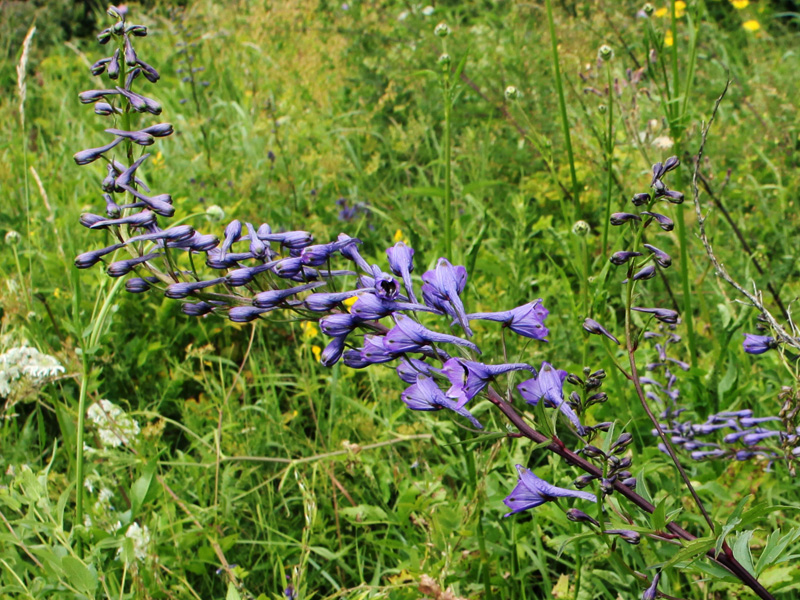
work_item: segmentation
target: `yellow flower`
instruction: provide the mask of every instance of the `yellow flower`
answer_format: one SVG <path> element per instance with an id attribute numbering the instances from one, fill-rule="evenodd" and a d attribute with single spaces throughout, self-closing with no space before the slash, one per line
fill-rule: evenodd
<path id="1" fill-rule="evenodd" d="M 756 20 L 752 19 L 743 23 L 742 26 L 745 30 L 752 32 L 758 31 L 760 28 L 760 23 Z"/>
<path id="2" fill-rule="evenodd" d="M 304 341 L 309 341 L 314 338 L 318 335 L 319 331 L 315 324 L 309 321 L 305 321 L 301 323 L 302 335 Z"/>
<path id="3" fill-rule="evenodd" d="M 667 30 L 666 35 L 665 33 L 664 44 L 665 46 L 669 47 L 673 46 L 674 43 L 674 39 L 671 30 Z"/>
<path id="4" fill-rule="evenodd" d="M 684 16 L 687 6 L 685 1 L 679 0 L 675 0 L 675 8 L 676 18 L 680 18 Z"/>
<path id="5" fill-rule="evenodd" d="M 158 151 L 155 156 L 151 162 L 154 168 L 158 169 L 163 167 L 164 165 L 164 159 L 163 155 L 161 151 Z"/>
<path id="6" fill-rule="evenodd" d="M 358 296 L 352 296 L 342 301 L 349 313 L 351 308 L 355 303 L 358 300 Z"/>
<path id="7" fill-rule="evenodd" d="M 316 361 L 319 361 L 321 356 L 322 350 L 320 346 L 314 345 L 311 349 L 312 353 L 314 356 Z"/>
<path id="8" fill-rule="evenodd" d="M 749 0 L 730 0 L 731 3 L 735 9 L 741 9 L 739 10 L 746 8 L 749 4 Z"/>
<path id="9" fill-rule="evenodd" d="M 664 7 L 657 9 L 655 12 L 655 16 L 659 18 L 663 18 L 664 17 L 668 14 L 668 9 L 665 7 Z"/>
<path id="10" fill-rule="evenodd" d="M 393 237 L 394 241 L 397 242 L 403 241 L 404 237 L 403 233 L 401 229 L 397 229 Z"/>

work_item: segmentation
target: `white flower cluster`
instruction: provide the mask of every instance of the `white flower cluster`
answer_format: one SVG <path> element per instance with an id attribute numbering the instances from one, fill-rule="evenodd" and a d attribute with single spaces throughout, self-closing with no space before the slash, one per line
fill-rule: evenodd
<path id="1" fill-rule="evenodd" d="M 25 384 L 36 386 L 44 384 L 49 378 L 65 372 L 64 368 L 55 357 L 41 353 L 35 348 L 24 345 L 12 348 L 0 355 L 0 397 L 8 398 L 20 387 Z"/>
<path id="2" fill-rule="evenodd" d="M 133 554 L 135 559 L 142 562 L 147 556 L 147 551 L 151 541 L 150 531 L 146 525 L 142 527 L 134 521 L 128 528 L 125 534 L 126 537 L 132 540 L 133 544 Z M 120 547 L 117 554 L 118 559 L 123 552 Z"/>
<path id="3" fill-rule="evenodd" d="M 105 398 L 92 404 L 87 411 L 87 417 L 97 426 L 99 438 L 105 447 L 117 447 L 123 444 L 129 444 L 139 434 L 140 430 L 138 422 L 125 413 L 121 408 Z"/>

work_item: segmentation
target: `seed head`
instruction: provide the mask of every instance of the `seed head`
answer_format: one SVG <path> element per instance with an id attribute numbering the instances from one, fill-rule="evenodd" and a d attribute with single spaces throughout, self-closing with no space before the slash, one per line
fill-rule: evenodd
<path id="1" fill-rule="evenodd" d="M 522 96 L 518 89 L 514 86 L 508 86 L 505 90 L 505 96 L 506 100 L 517 100 Z"/>
<path id="2" fill-rule="evenodd" d="M 586 221 L 578 220 L 573 224 L 572 229 L 572 233 L 579 237 L 586 237 L 590 233 L 591 229 L 590 225 Z"/>
<path id="3" fill-rule="evenodd" d="M 451 32 L 449 26 L 445 22 L 441 22 L 434 28 L 434 33 L 437 37 L 441 37 L 443 38 L 448 36 Z"/>
<path id="4" fill-rule="evenodd" d="M 598 51 L 598 58 L 603 61 L 608 61 L 614 58 L 614 51 L 609 45 L 603 44 Z"/>

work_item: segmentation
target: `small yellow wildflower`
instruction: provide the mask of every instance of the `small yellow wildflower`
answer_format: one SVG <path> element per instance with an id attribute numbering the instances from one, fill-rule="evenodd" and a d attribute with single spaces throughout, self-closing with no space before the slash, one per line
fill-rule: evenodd
<path id="1" fill-rule="evenodd" d="M 659 18 L 663 18 L 664 17 L 668 14 L 668 9 L 665 7 L 664 7 L 657 9 L 655 12 L 655 16 Z"/>
<path id="2" fill-rule="evenodd" d="M 665 46 L 669 47 L 673 46 L 674 43 L 674 39 L 671 30 L 667 30 L 666 35 L 665 33 L 664 44 Z"/>
<path id="3" fill-rule="evenodd" d="M 393 238 L 395 242 L 399 242 L 403 240 L 405 238 L 401 229 L 397 229 L 393 237 Z"/>
<path id="4" fill-rule="evenodd" d="M 743 23 L 742 26 L 745 30 L 752 32 L 758 31 L 760 28 L 760 23 L 756 20 L 752 19 Z"/>
<path id="5" fill-rule="evenodd" d="M 316 345 L 315 345 L 311 347 L 312 354 L 313 354 L 316 361 L 319 361 L 321 356 L 322 350 L 320 346 Z"/>
<path id="6" fill-rule="evenodd" d="M 154 168 L 158 169 L 163 167 L 164 165 L 164 159 L 163 155 L 161 151 L 158 151 L 152 161 L 151 161 Z"/>
<path id="7" fill-rule="evenodd" d="M 309 341 L 314 338 L 320 333 L 316 325 L 312 322 L 308 321 L 301 322 L 302 336 L 304 341 Z"/>
<path id="8" fill-rule="evenodd" d="M 749 0 L 730 0 L 731 3 L 735 9 L 739 9 L 740 10 L 746 8 L 749 4 Z"/>
<path id="9" fill-rule="evenodd" d="M 358 299 L 358 296 L 353 296 L 346 299 L 342 302 L 345 306 L 349 313 L 351 308 L 355 303 Z"/>
<path id="10" fill-rule="evenodd" d="M 675 8 L 676 18 L 680 18 L 684 16 L 687 7 L 686 2 L 680 0 L 676 0 L 674 4 L 675 4 Z"/>

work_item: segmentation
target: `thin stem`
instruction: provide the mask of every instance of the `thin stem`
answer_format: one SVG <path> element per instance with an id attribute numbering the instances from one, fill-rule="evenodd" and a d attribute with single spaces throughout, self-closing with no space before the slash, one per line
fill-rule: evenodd
<path id="1" fill-rule="evenodd" d="M 607 243 L 610 223 L 612 190 L 613 182 L 613 154 L 614 150 L 613 129 L 613 117 L 614 97 L 610 61 L 606 61 L 608 86 L 608 129 L 606 143 L 606 167 L 608 173 L 606 191 L 606 210 L 603 233 L 601 251 L 603 256 L 607 255 L 608 248 Z"/>
<path id="2" fill-rule="evenodd" d="M 449 67 L 444 70 L 443 81 L 444 107 L 444 137 L 445 187 L 445 255 L 452 260 L 452 210 L 451 206 L 452 196 L 451 167 L 451 91 L 450 72 Z"/>
<path id="3" fill-rule="evenodd" d="M 556 87 L 559 103 L 559 109 L 565 141 L 573 190 L 573 209 L 579 205 L 580 190 L 576 174 L 574 162 L 574 158 L 571 140 L 569 123 L 567 117 L 566 107 L 559 61 L 558 42 L 555 29 L 551 0 L 545 0 L 550 37 L 551 39 L 552 57 L 554 76 L 554 83 Z"/>

